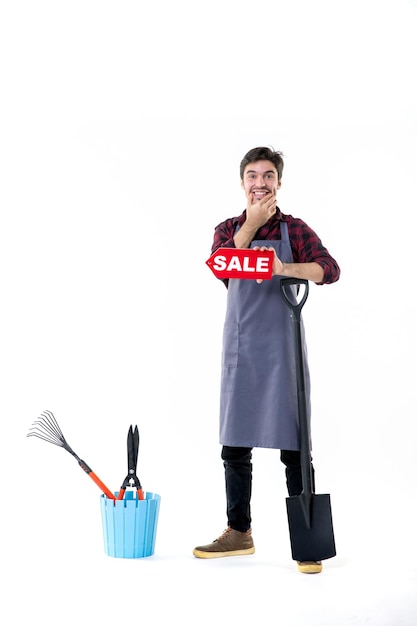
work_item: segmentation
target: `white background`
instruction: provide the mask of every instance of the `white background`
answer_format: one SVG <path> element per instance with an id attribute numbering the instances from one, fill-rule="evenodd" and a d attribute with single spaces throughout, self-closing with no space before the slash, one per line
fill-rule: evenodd
<path id="1" fill-rule="evenodd" d="M 1 451 L 2 605 L 8 609 L 7 624 L 91 624 L 168 622 L 228 625 L 232 623 L 410 626 L 417 622 L 415 404 L 416 299 L 414 275 L 417 123 L 416 108 L 417 3 L 404 0 L 210 2 L 54 1 L 22 2 L 3 3 L 0 12 L 1 149 Z M 213 540 L 226 526 L 223 476 L 218 439 L 218 403 L 221 337 L 226 291 L 206 266 L 216 223 L 243 210 L 245 202 L 239 179 L 239 162 L 248 149 L 265 143 L 285 153 L 284 179 L 278 199 L 281 210 L 303 219 L 315 230 L 343 269 L 338 284 L 312 288 L 304 311 L 313 388 L 313 437 L 318 493 L 331 493 L 337 552 L 316 578 L 298 574 L 291 559 L 285 508 L 284 469 L 275 450 L 254 450 L 253 530 L 257 552 L 253 557 L 200 562 L 191 555 L 193 546 Z M 107 557 L 103 550 L 98 489 L 66 451 L 26 435 L 31 423 L 46 409 L 53 411 L 70 445 L 112 489 L 118 489 L 126 471 L 126 435 L 129 424 L 138 424 L 141 437 L 138 470 L 144 489 L 162 495 L 155 556 L 131 561 Z"/>

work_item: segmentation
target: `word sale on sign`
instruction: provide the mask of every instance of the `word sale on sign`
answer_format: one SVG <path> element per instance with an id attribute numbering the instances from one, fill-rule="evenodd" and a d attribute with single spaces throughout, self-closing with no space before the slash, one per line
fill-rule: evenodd
<path id="1" fill-rule="evenodd" d="M 261 278 L 265 280 L 272 278 L 272 267 L 274 256 L 274 250 L 259 251 L 261 250 L 229 248 L 220 248 L 205 262 L 217 278 L 259 279 Z"/>

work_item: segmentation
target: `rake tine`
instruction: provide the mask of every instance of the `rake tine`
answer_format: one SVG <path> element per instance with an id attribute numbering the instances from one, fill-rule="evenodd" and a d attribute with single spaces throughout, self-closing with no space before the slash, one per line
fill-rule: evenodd
<path id="1" fill-rule="evenodd" d="M 67 451 L 75 458 L 82 469 L 97 485 L 108 498 L 115 500 L 115 496 L 97 476 L 87 464 L 81 459 L 77 455 L 68 444 L 52 412 L 50 411 L 44 411 L 41 415 L 32 425 L 27 434 L 27 436 L 34 436 L 53 444 L 63 448 Z"/>
<path id="2" fill-rule="evenodd" d="M 33 424 L 28 433 L 27 436 L 36 436 L 48 442 L 61 447 L 65 447 L 66 442 L 62 432 L 52 412 L 48 411 L 44 411 L 41 415 Z"/>

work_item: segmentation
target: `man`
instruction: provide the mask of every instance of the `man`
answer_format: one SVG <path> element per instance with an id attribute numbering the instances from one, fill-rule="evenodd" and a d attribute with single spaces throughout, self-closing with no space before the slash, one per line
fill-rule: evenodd
<path id="1" fill-rule="evenodd" d="M 226 315 L 223 336 L 222 371 L 220 409 L 220 433 L 221 455 L 224 465 L 228 524 L 224 533 L 210 544 L 196 547 L 192 553 L 200 559 L 253 554 L 255 550 L 251 528 L 252 449 L 256 447 L 280 449 L 285 469 L 289 496 L 299 495 L 302 490 L 298 424 L 298 413 L 295 368 L 290 365 L 294 360 L 293 329 L 288 309 L 280 290 L 281 277 L 291 277 L 309 280 L 319 285 L 333 283 L 339 279 L 340 268 L 314 231 L 302 220 L 282 213 L 276 204 L 276 195 L 281 186 L 283 163 L 282 154 L 267 147 L 257 147 L 247 152 L 240 165 L 241 184 L 247 199 L 246 210 L 238 217 L 229 218 L 215 228 L 212 253 L 220 247 L 251 248 L 272 247 L 275 251 L 272 280 L 265 281 L 230 279 L 223 280 L 228 290 Z M 322 568 L 321 562 L 297 562 L 299 571 L 305 573 L 319 573 Z M 310 421 L 310 385 L 307 361 L 305 364 L 305 377 L 308 406 L 308 418 Z"/>

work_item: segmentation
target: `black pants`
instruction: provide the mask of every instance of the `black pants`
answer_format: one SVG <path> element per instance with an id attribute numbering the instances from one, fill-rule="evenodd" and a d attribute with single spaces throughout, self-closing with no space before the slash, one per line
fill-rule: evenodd
<path id="1" fill-rule="evenodd" d="M 225 470 L 225 478 L 228 526 L 239 531 L 247 531 L 251 526 L 251 512 L 250 505 L 252 489 L 252 448 L 223 446 L 221 454 Z M 300 458 L 300 451 L 281 450 L 281 460 L 286 467 L 285 472 L 288 492 L 290 496 L 299 495 L 302 490 L 302 480 Z M 313 484 L 314 490 L 314 470 L 312 466 Z"/>

